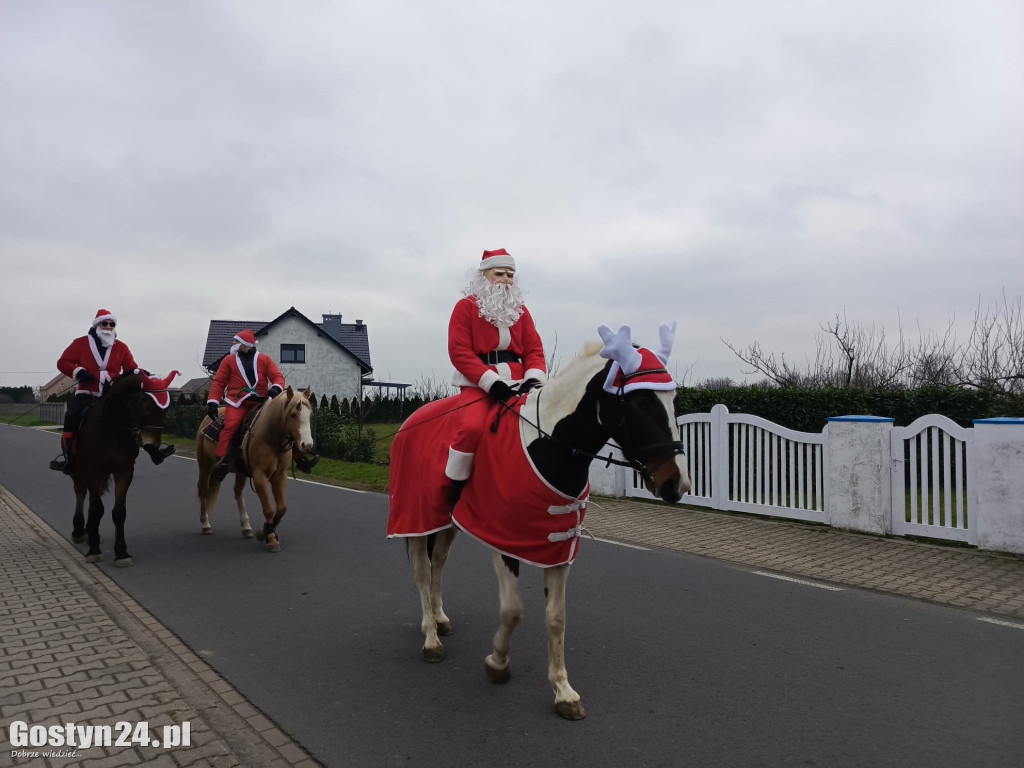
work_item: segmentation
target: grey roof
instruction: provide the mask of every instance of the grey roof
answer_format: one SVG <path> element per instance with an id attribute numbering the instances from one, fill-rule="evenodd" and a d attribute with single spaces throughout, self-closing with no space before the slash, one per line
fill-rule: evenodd
<path id="1" fill-rule="evenodd" d="M 250 329 L 258 336 L 260 330 L 267 325 L 267 321 L 211 320 L 202 363 L 203 367 L 211 371 L 215 371 L 220 361 L 229 351 L 233 343 L 234 336 L 243 330 Z"/>
<path id="2" fill-rule="evenodd" d="M 210 387 L 211 383 L 211 379 L 208 377 L 200 377 L 188 380 L 178 388 L 182 393 L 193 394 L 202 392 Z"/>
<path id="3" fill-rule="evenodd" d="M 323 316 L 325 322 L 315 323 L 293 307 L 271 321 L 253 321 L 211 320 L 203 360 L 203 367 L 211 371 L 215 371 L 221 360 L 229 351 L 235 335 L 245 329 L 251 329 L 257 337 L 263 336 L 274 325 L 286 318 L 293 317 L 305 322 L 336 342 L 342 349 L 355 357 L 359 363 L 364 375 L 372 373 L 367 328 L 360 320 L 353 324 L 345 324 L 341 322 L 341 315 L 328 314 Z"/>

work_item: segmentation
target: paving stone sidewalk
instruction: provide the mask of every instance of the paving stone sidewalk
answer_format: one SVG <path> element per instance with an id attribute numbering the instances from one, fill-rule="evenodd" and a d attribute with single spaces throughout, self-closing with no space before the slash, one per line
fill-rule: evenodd
<path id="1" fill-rule="evenodd" d="M 143 764 L 160 768 L 317 768 L 312 758 L 98 569 L 84 563 L 79 552 L 0 486 L 0 638 L 0 767 L 19 766 L 74 768 L 113 768 Z M 88 748 L 12 746 L 10 728 L 13 721 L 48 727 L 70 723 L 89 725 L 148 722 L 151 737 L 162 735 L 162 727 L 190 723 L 190 747 L 93 746 Z M 43 757 L 51 749 L 63 756 Z"/>
<path id="2" fill-rule="evenodd" d="M 894 537 L 883 537 L 845 532 L 822 526 L 750 517 L 640 501 L 596 498 L 588 505 L 584 527 L 597 537 L 690 553 L 784 573 L 900 595 L 1016 619 L 1024 619 L 1024 557 L 979 551 L 972 548 L 927 544 Z"/>

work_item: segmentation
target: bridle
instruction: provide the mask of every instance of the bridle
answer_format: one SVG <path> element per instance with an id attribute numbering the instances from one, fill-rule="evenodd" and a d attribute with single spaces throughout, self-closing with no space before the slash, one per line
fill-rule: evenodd
<path id="1" fill-rule="evenodd" d="M 613 457 L 611 451 L 605 456 L 587 451 L 572 445 L 541 428 L 540 423 L 540 401 L 544 387 L 539 387 L 535 400 L 535 422 L 523 415 L 521 409 L 517 410 L 505 402 L 500 403 L 504 409 L 516 415 L 520 420 L 536 430 L 539 436 L 547 439 L 563 447 L 572 455 L 603 462 L 605 467 L 613 464 L 632 469 L 653 482 L 653 472 L 641 459 L 630 459 L 626 457 L 626 452 L 621 445 L 611 444 L 622 452 L 624 458 L 620 460 Z M 673 456 L 685 453 L 684 443 L 678 440 L 646 444 L 635 452 L 640 456 L 648 455 L 655 452 L 667 452 Z M 618 409 L 620 414 L 619 429 L 628 433 L 625 385 L 629 377 L 635 377 L 652 371 L 648 370 L 624 375 L 622 384 L 614 395 L 617 399 Z"/>

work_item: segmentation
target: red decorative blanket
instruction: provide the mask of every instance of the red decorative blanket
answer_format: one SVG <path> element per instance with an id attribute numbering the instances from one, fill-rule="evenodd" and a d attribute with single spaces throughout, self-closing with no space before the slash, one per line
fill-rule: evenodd
<path id="1" fill-rule="evenodd" d="M 505 411 L 496 434 L 487 429 L 477 450 L 474 470 L 451 516 L 447 508 L 449 482 L 444 474 L 450 442 L 458 425 L 458 413 L 450 414 L 455 398 L 430 403 L 414 413 L 401 429 L 392 446 L 388 537 L 419 536 L 446 528 L 454 522 L 466 532 L 504 554 L 543 568 L 573 562 L 579 550 L 579 540 L 590 485 L 576 498 L 558 492 L 538 475 L 521 441 L 518 417 Z M 499 406 L 495 403 L 489 423 L 497 416 Z M 522 399 L 513 407 L 521 407 Z"/>

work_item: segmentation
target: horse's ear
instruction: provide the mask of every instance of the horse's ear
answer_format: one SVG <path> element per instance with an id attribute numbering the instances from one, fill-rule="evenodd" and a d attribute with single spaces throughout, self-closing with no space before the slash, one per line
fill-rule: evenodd
<path id="1" fill-rule="evenodd" d="M 288 385 L 286 391 L 286 402 L 290 402 L 290 401 L 294 395 L 293 389 L 291 385 Z"/>
<path id="2" fill-rule="evenodd" d="M 308 385 L 305 390 L 303 390 L 301 394 L 308 400 L 310 398 L 311 394 L 311 389 Z"/>

